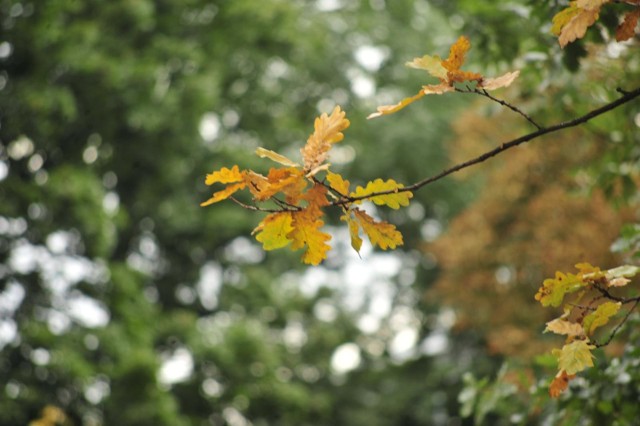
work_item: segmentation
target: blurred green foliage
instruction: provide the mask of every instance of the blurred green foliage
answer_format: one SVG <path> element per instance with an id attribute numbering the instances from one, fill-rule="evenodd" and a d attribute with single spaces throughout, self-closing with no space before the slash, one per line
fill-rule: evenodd
<path id="1" fill-rule="evenodd" d="M 74 425 L 384 425 L 471 424 L 469 403 L 460 416 L 459 391 L 475 386 L 465 371 L 480 377 L 496 373 L 501 357 L 485 353 L 482 334 L 452 330 L 446 308 L 422 296 L 438 272 L 432 258 L 419 250 L 424 236 L 433 234 L 475 197 L 476 185 L 444 180 L 417 193 L 410 209 L 390 216 L 405 234 L 406 250 L 394 257 L 365 252 L 363 261 L 349 258 L 347 238 L 335 230 L 336 254 L 321 268 L 304 271 L 293 253 L 264 253 L 247 237 L 259 218 L 230 203 L 202 210 L 198 203 L 210 196 L 203 182 L 205 173 L 231 163 L 258 170 L 267 166 L 250 154 L 258 145 L 294 156 L 312 129 L 313 117 L 341 103 L 352 123 L 333 166 L 355 183 L 379 177 L 410 183 L 441 170 L 449 164 L 444 146 L 451 135 L 448 123 L 469 101 L 463 97 L 442 97 L 416 105 L 391 120 L 364 121 L 377 105 L 416 92 L 424 77 L 402 66 L 409 59 L 427 53 L 446 55 L 448 46 L 463 31 L 475 45 L 470 61 L 488 73 L 515 60 L 531 71 L 522 77 L 521 97 L 535 110 L 547 107 L 537 89 L 557 79 L 559 87 L 571 80 L 561 64 L 563 55 L 545 30 L 556 2 L 517 1 L 500 7 L 472 1 L 447 2 L 416 0 L 372 1 L 128 0 L 0 0 L 0 331 L 0 424 L 23 425 L 39 417 L 45 405 L 60 407 Z M 333 358 L 341 347 L 359 358 L 352 371 L 339 371 Z M 582 87 L 567 85 L 549 96 L 567 96 L 566 110 L 577 106 Z M 403 331 L 411 336 L 409 355 L 397 355 L 393 341 Z M 481 403 L 475 417 L 481 421 L 504 404 Z M 354 287 L 367 269 L 375 272 L 365 288 Z M 497 391 L 493 400 L 507 397 L 510 388 Z M 620 156 L 628 158 L 629 143 L 623 143 Z"/>

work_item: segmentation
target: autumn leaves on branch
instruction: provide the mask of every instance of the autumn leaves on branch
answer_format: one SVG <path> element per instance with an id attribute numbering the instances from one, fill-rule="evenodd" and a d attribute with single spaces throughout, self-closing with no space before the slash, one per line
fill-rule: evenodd
<path id="1" fill-rule="evenodd" d="M 328 257 L 331 235 L 323 229 L 326 208 L 332 207 L 341 209 L 340 220 L 347 224 L 353 248 L 359 253 L 363 241 L 360 234 L 365 234 L 372 244 L 384 250 L 403 245 L 402 235 L 393 224 L 375 219 L 360 206 L 364 200 L 394 209 L 408 206 L 415 190 L 465 168 L 482 162 L 506 150 L 546 134 L 582 124 L 593 118 L 612 110 L 640 96 L 640 87 L 630 91 L 618 90 L 623 94 L 620 98 L 571 120 L 544 127 L 516 107 L 489 94 L 493 90 L 509 86 L 518 78 L 520 71 L 508 72 L 496 78 L 487 78 L 478 73 L 461 69 L 471 45 L 467 37 L 461 36 L 452 46 L 447 59 L 426 55 L 405 63 L 408 67 L 425 71 L 439 82 L 423 85 L 416 95 L 404 99 L 395 104 L 381 106 L 367 118 L 374 118 L 395 113 L 427 95 L 457 92 L 478 94 L 516 112 L 536 127 L 535 131 L 503 143 L 479 156 L 451 167 L 437 174 L 407 186 L 389 180 L 376 179 L 352 190 L 350 182 L 330 169 L 329 154 L 333 145 L 342 141 L 350 123 L 341 107 L 337 105 L 331 114 L 324 113 L 315 119 L 314 130 L 301 150 L 301 164 L 266 148 L 257 148 L 256 154 L 277 163 L 280 167 L 271 167 L 266 176 L 251 170 L 242 170 L 236 165 L 214 171 L 206 176 L 205 185 L 225 185 L 201 205 L 206 206 L 228 199 L 247 209 L 269 213 L 252 232 L 266 251 L 287 247 L 293 250 L 303 249 L 302 262 L 316 266 Z M 584 263 L 576 265 L 580 271 L 576 274 L 558 272 L 555 278 L 545 280 L 535 298 L 544 306 L 559 307 L 564 303 L 564 315 L 546 324 L 546 331 L 567 336 L 565 345 L 554 353 L 558 361 L 558 374 L 549 387 L 551 396 L 556 398 L 564 391 L 575 374 L 593 365 L 591 350 L 606 345 L 640 302 L 640 297 L 627 299 L 612 294 L 612 290 L 626 285 L 631 277 L 640 272 L 639 267 L 625 266 L 605 271 Z M 576 0 L 553 17 L 551 30 L 562 47 L 584 36 L 587 29 L 597 21 L 601 8 L 614 0 Z M 623 16 L 616 32 L 616 40 L 623 41 L 633 37 L 640 15 L 640 0 L 624 1 L 631 7 Z M 605 343 L 599 343 L 591 340 L 595 330 L 605 325 L 626 304 L 633 304 Z M 255 204 L 248 204 L 236 198 L 235 193 L 247 189 Z M 569 295 L 575 296 L 570 302 L 564 302 Z"/>

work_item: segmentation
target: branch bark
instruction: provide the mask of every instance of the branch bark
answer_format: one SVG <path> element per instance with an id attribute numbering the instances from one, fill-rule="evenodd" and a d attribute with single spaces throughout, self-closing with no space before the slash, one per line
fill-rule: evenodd
<path id="1" fill-rule="evenodd" d="M 396 190 L 382 191 L 369 194 L 365 196 L 354 197 L 350 197 L 332 202 L 331 205 L 342 205 L 356 201 L 367 199 L 377 196 L 409 191 L 412 192 L 461 170 L 483 162 L 507 150 L 545 135 L 580 125 L 585 123 L 594 118 L 604 114 L 625 104 L 639 97 L 640 95 L 640 87 L 630 91 L 617 90 L 624 95 L 623 96 L 583 115 L 571 120 L 559 123 L 546 127 L 540 127 L 535 131 L 501 144 L 497 147 L 477 157 L 450 167 L 437 174 L 405 187 Z"/>

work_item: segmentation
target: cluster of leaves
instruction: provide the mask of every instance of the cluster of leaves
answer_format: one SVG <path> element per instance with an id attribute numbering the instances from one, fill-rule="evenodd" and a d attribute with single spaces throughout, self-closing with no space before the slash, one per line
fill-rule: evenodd
<path id="1" fill-rule="evenodd" d="M 424 55 L 406 63 L 408 67 L 425 70 L 433 77 L 437 77 L 440 83 L 433 85 L 424 85 L 416 95 L 402 100 L 396 104 L 379 106 L 376 112 L 369 115 L 369 119 L 394 113 L 426 95 L 435 94 L 442 94 L 447 92 L 456 91 L 454 83 L 476 83 L 476 90 L 487 91 L 509 86 L 519 75 L 519 71 L 510 72 L 495 78 L 485 78 L 479 73 L 461 70 L 467 52 L 471 46 L 470 42 L 465 36 L 460 36 L 456 42 L 451 46 L 448 58 L 443 60 L 438 55 Z"/>
<path id="2" fill-rule="evenodd" d="M 558 397 L 568 386 L 569 381 L 579 372 L 594 365 L 592 350 L 598 347 L 604 346 L 610 342 L 619 327 L 627 318 L 640 301 L 640 297 L 626 298 L 616 296 L 610 292 L 617 288 L 626 286 L 632 277 L 640 272 L 640 267 L 627 265 L 604 271 L 587 263 L 576 264 L 577 274 L 556 272 L 555 277 L 544 280 L 535 297 L 543 306 L 558 307 L 564 303 L 563 315 L 547 323 L 545 331 L 567 336 L 563 348 L 553 350 L 553 355 L 557 358 L 559 371 L 550 386 L 549 392 L 552 397 Z M 633 303 L 627 314 L 612 332 L 606 342 L 598 343 L 592 339 L 596 330 L 608 324 L 612 317 L 616 316 L 623 305 Z M 567 301 L 569 295 L 573 296 Z"/>
<path id="3" fill-rule="evenodd" d="M 598 20 L 601 9 L 605 4 L 611 4 L 615 2 L 611 0 L 578 0 L 571 1 L 568 7 L 562 10 L 553 17 L 551 32 L 558 37 L 559 44 L 563 47 L 576 40 L 584 37 L 586 30 Z M 624 2 L 634 7 L 625 13 L 616 31 L 616 41 L 622 41 L 627 40 L 634 36 L 636 27 L 640 16 L 640 1 L 636 0 L 628 0 Z"/>
<path id="4" fill-rule="evenodd" d="M 362 209 L 357 207 L 366 198 L 378 205 L 385 205 L 394 209 L 409 205 L 412 192 L 403 189 L 403 185 L 391 179 L 385 181 L 378 179 L 368 182 L 365 187 L 358 186 L 354 191 L 350 191 L 350 182 L 340 175 L 329 170 L 330 164 L 326 162 L 332 145 L 343 140 L 343 131 L 351 125 L 338 105 L 330 115 L 323 114 L 315 119 L 314 131 L 301 151 L 303 162 L 299 164 L 278 153 L 259 147 L 256 154 L 270 159 L 284 167 L 270 169 L 266 176 L 250 170 L 240 170 L 236 164 L 231 169 L 224 167 L 207 175 L 205 182 L 209 186 L 217 183 L 226 184 L 225 188 L 214 193 L 212 197 L 200 205 L 205 206 L 230 198 L 248 208 L 270 212 L 252 232 L 267 251 L 288 246 L 293 250 L 304 248 L 302 260 L 306 264 L 317 265 L 327 257 L 327 252 L 331 247 L 327 244 L 332 235 L 322 231 L 324 207 L 337 206 L 343 209 L 341 219 L 348 224 L 352 246 L 358 253 L 363 242 L 359 235 L 361 228 L 372 243 L 384 250 L 404 244 L 402 236 L 395 226 L 383 221 L 377 221 Z M 272 201 L 277 209 L 268 209 L 244 204 L 234 198 L 232 194 L 247 188 L 256 202 Z M 324 179 L 319 180 L 320 172 L 325 174 Z"/>

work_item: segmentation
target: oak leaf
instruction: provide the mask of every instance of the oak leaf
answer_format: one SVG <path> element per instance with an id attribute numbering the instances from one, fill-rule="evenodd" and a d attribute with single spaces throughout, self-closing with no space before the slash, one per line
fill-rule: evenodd
<path id="1" fill-rule="evenodd" d="M 478 87 L 487 90 L 493 90 L 504 87 L 507 87 L 519 76 L 520 72 L 519 70 L 513 72 L 509 72 L 499 77 L 482 79 L 478 85 Z"/>
<path id="2" fill-rule="evenodd" d="M 606 302 L 599 305 L 595 311 L 585 317 L 583 321 L 583 327 L 588 335 L 592 335 L 596 329 L 607 324 L 612 316 L 616 315 L 621 307 L 621 302 Z"/>
<path id="3" fill-rule="evenodd" d="M 353 212 L 360 226 L 368 237 L 372 244 L 378 246 L 384 250 L 390 248 L 394 249 L 398 246 L 403 244 L 402 235 L 393 225 L 383 221 L 377 222 L 370 216 L 362 210 L 355 208 Z"/>
<path id="4" fill-rule="evenodd" d="M 302 257 L 302 261 L 307 264 L 317 265 L 325 259 L 327 251 L 332 247 L 325 243 L 331 239 L 330 235 L 319 230 L 325 223 L 321 220 L 317 219 L 306 209 L 301 211 L 291 212 L 293 229 L 287 234 L 287 238 L 292 240 L 291 250 L 296 250 L 306 246 L 306 249 Z"/>
<path id="5" fill-rule="evenodd" d="M 545 332 L 552 332 L 558 334 L 572 336 L 580 336 L 584 335 L 584 331 L 583 327 L 579 324 L 571 322 L 561 318 L 558 318 L 546 323 Z"/>
<path id="6" fill-rule="evenodd" d="M 223 183 L 223 184 L 239 182 L 243 181 L 244 177 L 244 172 L 239 171 L 239 166 L 235 165 L 230 169 L 224 167 L 207 175 L 205 180 L 205 184 L 210 186 L 215 183 Z"/>
<path id="7" fill-rule="evenodd" d="M 599 16 L 600 7 L 593 9 L 588 9 L 578 8 L 578 11 L 561 27 L 558 40 L 561 47 L 565 47 L 569 43 L 581 38 L 585 35 L 587 29 L 596 22 Z"/>
<path id="8" fill-rule="evenodd" d="M 575 375 L 569 375 L 564 371 L 560 371 L 551 383 L 549 389 L 549 393 L 552 398 L 556 398 L 568 388 L 568 384 L 571 379 L 575 378 Z"/>
<path id="9" fill-rule="evenodd" d="M 329 184 L 332 189 L 337 192 L 342 196 L 346 196 L 349 192 L 350 181 L 346 180 L 340 175 L 329 171 L 326 177 Z"/>
<path id="10" fill-rule="evenodd" d="M 560 352 L 558 359 L 558 366 L 560 371 L 565 371 L 567 375 L 573 375 L 589 367 L 593 367 L 593 359 L 594 357 L 590 351 L 596 347 L 583 340 L 576 340 L 571 343 L 564 345 Z"/>
<path id="11" fill-rule="evenodd" d="M 264 250 L 272 250 L 284 247 L 291 243 L 291 239 L 286 236 L 293 230 L 292 223 L 292 217 L 290 212 L 277 212 L 269 215 L 263 219 L 257 227 L 252 231 L 252 235 L 257 233 L 256 240 L 262 243 Z"/>
<path id="12" fill-rule="evenodd" d="M 545 307 L 549 306 L 558 307 L 562 302 L 566 294 L 574 292 L 587 285 L 580 275 L 567 274 L 557 271 L 554 278 L 545 279 L 535 296 L 535 299 L 539 301 Z"/>
<path id="13" fill-rule="evenodd" d="M 356 220 L 352 217 L 350 213 L 345 213 L 340 219 L 347 222 L 350 234 L 351 245 L 354 250 L 359 254 L 363 241 L 359 235 L 359 226 Z"/>
<path id="14" fill-rule="evenodd" d="M 273 151 L 261 147 L 257 148 L 255 153 L 262 158 L 268 158 L 273 161 L 288 167 L 299 167 L 299 164 L 298 164 L 284 156 Z"/>
<path id="15" fill-rule="evenodd" d="M 365 188 L 358 186 L 355 191 L 350 194 L 351 197 L 365 197 L 378 205 L 386 205 L 393 209 L 399 209 L 400 206 L 409 206 L 409 200 L 414 195 L 409 191 L 397 192 L 405 186 L 396 182 L 392 179 L 387 180 L 386 182 L 381 179 L 376 179 L 376 180 L 368 182 Z M 385 191 L 397 191 L 394 193 L 368 197 L 371 194 Z"/>
<path id="16" fill-rule="evenodd" d="M 417 94 L 413 96 L 406 98 L 402 100 L 396 104 L 379 106 L 377 107 L 377 111 L 367 116 L 367 119 L 372 119 L 384 115 L 388 115 L 396 112 L 402 109 L 408 105 L 414 102 L 423 97 L 426 93 L 422 90 Z M 449 87 L 448 84 L 444 86 Z"/>
<path id="17" fill-rule="evenodd" d="M 447 69 L 443 66 L 441 58 L 437 55 L 433 56 L 425 55 L 419 58 L 414 58 L 411 62 L 407 62 L 405 65 L 410 68 L 426 70 L 430 75 L 438 78 L 444 82 L 447 78 Z"/>
<path id="18" fill-rule="evenodd" d="M 620 42 L 621 41 L 625 41 L 631 38 L 635 35 L 635 29 L 637 25 L 638 21 L 640 17 L 640 7 L 639 7 L 627 12 L 624 17 L 622 22 L 616 30 L 616 40 Z"/>
<path id="19" fill-rule="evenodd" d="M 232 195 L 239 190 L 244 189 L 246 185 L 243 181 L 238 183 L 230 184 L 223 190 L 215 192 L 211 198 L 206 201 L 201 203 L 200 206 L 204 207 L 220 201 L 224 200 L 228 198 Z"/>
<path id="20" fill-rule="evenodd" d="M 309 137 L 306 144 L 301 150 L 305 172 L 308 172 L 320 166 L 326 159 L 332 144 L 339 142 L 345 137 L 342 131 L 349 127 L 350 123 L 345 117 L 345 112 L 341 110 L 340 106 L 336 106 L 330 115 L 324 113 L 315 119 L 314 126 L 314 131 Z"/>

